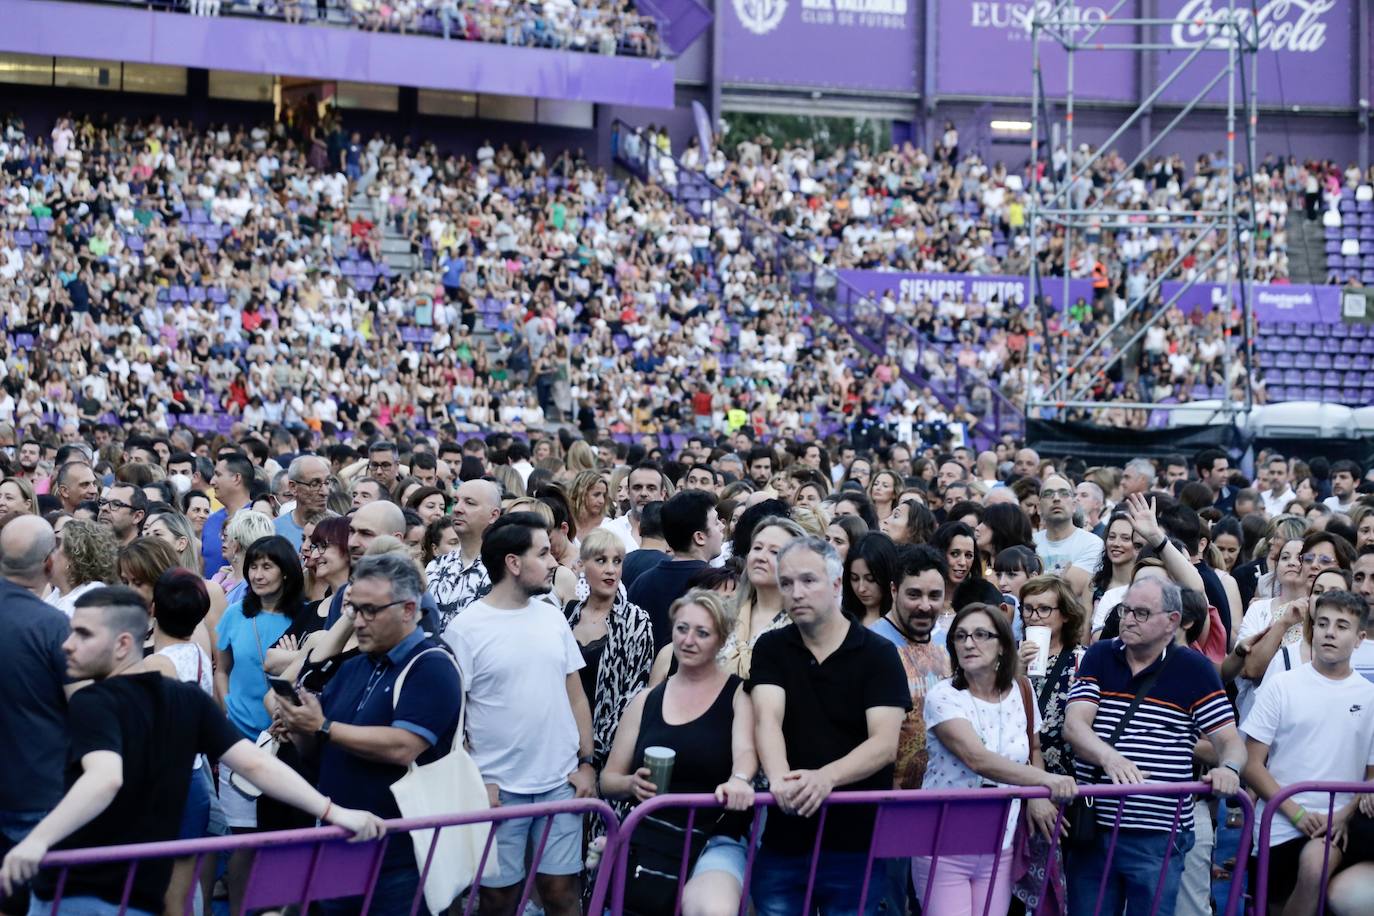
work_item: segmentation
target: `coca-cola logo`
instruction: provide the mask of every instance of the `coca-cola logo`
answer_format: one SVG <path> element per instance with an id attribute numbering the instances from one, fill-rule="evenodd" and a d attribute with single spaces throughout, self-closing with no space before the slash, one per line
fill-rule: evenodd
<path id="1" fill-rule="evenodd" d="M 1171 43 L 1178 48 L 1191 48 L 1203 45 L 1221 49 L 1231 47 L 1237 30 L 1240 34 L 1255 37 L 1260 50 L 1311 53 L 1319 51 L 1326 42 L 1327 24 L 1321 19 L 1336 6 L 1335 0 L 1269 0 L 1256 10 L 1238 7 L 1235 11 L 1236 31 L 1227 25 L 1231 12 L 1220 0 L 1215 8 L 1212 0 L 1188 0 L 1175 16 L 1170 32 Z"/>

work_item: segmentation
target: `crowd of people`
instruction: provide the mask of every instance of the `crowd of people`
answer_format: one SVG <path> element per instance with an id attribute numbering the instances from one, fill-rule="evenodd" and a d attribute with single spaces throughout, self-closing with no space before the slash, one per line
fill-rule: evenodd
<path id="1" fill-rule="evenodd" d="M 444 38 L 612 55 L 656 57 L 661 53 L 657 19 L 639 11 L 631 0 L 576 3 L 566 0 L 548 0 L 528 2 L 479 2 L 475 0 L 243 0 L 168 0 L 154 0 L 149 6 L 211 17 L 229 14 L 277 18 L 292 24 L 309 23 L 346 24 L 364 30 L 440 36 Z"/>
<path id="2" fill-rule="evenodd" d="M 228 437 L 143 426 L 127 430 L 0 429 L 0 610 L 8 635 L 0 644 L 0 730 L 14 750 L 0 796 L 0 910 L 47 913 L 57 886 L 40 862 L 49 850 L 335 823 L 369 839 L 400 812 L 391 788 L 409 769 L 464 746 L 499 807 L 601 796 L 624 810 L 662 793 L 714 793 L 724 812 L 689 823 L 685 809 L 649 819 L 632 844 L 626 911 L 704 913 L 737 912 L 747 883 L 756 913 L 797 914 L 807 893 L 821 912 L 851 910 L 868 885 L 866 913 L 1089 912 L 1120 914 L 1161 887 L 1159 913 L 1210 914 L 1214 834 L 1239 790 L 1265 801 L 1299 780 L 1364 781 L 1374 765 L 1374 644 L 1365 639 L 1374 591 L 1374 475 L 1353 462 L 1260 454 L 1251 478 L 1218 449 L 1100 468 L 1003 443 L 991 451 L 921 449 L 889 437 L 872 446 L 801 430 L 791 438 L 693 434 L 675 451 L 574 436 L 367 439 L 354 445 L 239 424 Z M 1310 792 L 1285 801 L 1270 839 L 1273 912 L 1314 914 L 1320 894 L 1342 916 L 1370 911 L 1370 796 L 1324 796 Z M 1012 806 L 1000 854 L 871 860 L 872 809 L 825 805 L 843 790 L 980 788 L 1042 786 L 1049 795 Z M 513 913 L 529 868 L 544 912 L 577 914 L 600 840 L 578 814 L 501 821 L 478 893 L 483 913 Z M 182 912 L 186 900 L 242 902 L 251 857 L 230 855 L 221 882 L 190 858 L 139 869 L 128 888 L 130 913 Z M 420 874 L 410 843 L 389 844 L 368 912 L 412 913 Z M 64 880 L 64 905 L 113 914 L 127 890 L 124 869 L 74 868 Z M 1087 784 L 1173 784 L 1208 781 L 1212 796 L 1178 799 L 1140 794 L 1069 809 L 1074 834 L 1062 835 L 1060 810 Z M 776 799 L 759 834 L 749 812 L 763 789 Z M 358 898 L 321 902 L 326 912 L 359 912 Z"/>

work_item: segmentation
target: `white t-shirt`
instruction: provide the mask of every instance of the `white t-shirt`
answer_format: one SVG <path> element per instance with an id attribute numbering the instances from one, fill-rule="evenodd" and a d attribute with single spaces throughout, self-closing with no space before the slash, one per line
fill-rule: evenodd
<path id="1" fill-rule="evenodd" d="M 1320 675 L 1309 663 L 1289 671 L 1267 676 L 1255 695 L 1254 703 L 1241 728 L 1245 735 L 1270 746 L 1267 768 L 1281 787 L 1305 781 L 1363 781 L 1367 765 L 1374 764 L 1374 684 L 1354 672 L 1337 682 Z M 1275 817 L 1270 837 L 1271 847 L 1301 836 L 1286 818 Z M 1326 811 L 1329 797 L 1323 793 L 1301 793 L 1293 797 L 1296 802 L 1311 811 Z M 1343 793 L 1336 796 L 1337 809 L 1350 801 L 1351 795 Z M 1258 839 L 1258 813 L 1255 832 Z"/>
<path id="2" fill-rule="evenodd" d="M 1091 575 L 1095 574 L 1101 562 L 1104 548 L 1102 539 L 1086 530 L 1075 528 L 1069 537 L 1059 541 L 1050 541 L 1046 531 L 1040 530 L 1033 533 L 1033 541 L 1036 551 L 1045 567 L 1045 572 L 1061 575 L 1070 567 L 1076 567 Z"/>
<path id="3" fill-rule="evenodd" d="M 1265 679 L 1296 668 L 1310 662 L 1310 649 L 1300 642 L 1283 646 L 1275 654 L 1265 672 Z M 1374 684 L 1374 640 L 1366 639 L 1356 648 L 1350 662 L 1353 670 L 1367 680 Z M 1242 720 L 1249 707 L 1241 712 Z M 1283 655 L 1286 648 L 1287 656 Z"/>
<path id="4" fill-rule="evenodd" d="M 1094 609 L 1091 625 L 1091 631 L 1097 632 L 1103 629 L 1110 613 L 1122 602 L 1130 586 L 1113 587 L 1104 592 Z"/>
<path id="5" fill-rule="evenodd" d="M 1330 508 L 1333 512 L 1349 514 L 1355 503 L 1353 497 L 1349 502 L 1342 504 L 1337 496 L 1332 496 L 1323 500 L 1323 504 Z"/>
<path id="6" fill-rule="evenodd" d="M 485 781 L 515 794 L 540 794 L 561 786 L 577 767 L 579 733 L 567 695 L 566 677 L 585 666 L 580 650 L 560 609 L 536 598 L 519 610 L 498 609 L 478 599 L 449 623 L 442 637 L 455 653 L 467 693 L 467 731 L 473 758 Z"/>
<path id="7" fill-rule="evenodd" d="M 1028 764 L 1030 760 L 1025 711 L 1020 688 L 1015 683 L 1000 703 L 992 703 L 975 698 L 968 690 L 955 689 L 950 679 L 944 679 L 926 692 L 923 709 L 926 731 L 927 765 L 921 789 L 979 788 L 990 783 L 984 777 L 969 768 L 941 742 L 934 728 L 942 723 L 957 719 L 964 719 L 979 736 L 987 749 L 1017 763 Z M 1010 847 L 1020 806 L 1018 801 L 1012 804 L 1003 848 Z M 1034 731 L 1040 732 L 1042 722 L 1038 709 L 1034 709 Z"/>

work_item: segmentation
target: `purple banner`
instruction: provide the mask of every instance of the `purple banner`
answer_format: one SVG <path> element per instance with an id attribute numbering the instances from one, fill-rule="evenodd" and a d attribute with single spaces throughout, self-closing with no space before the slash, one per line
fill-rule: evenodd
<path id="1" fill-rule="evenodd" d="M 1335 324 L 1342 321 L 1340 287 L 1278 284 L 1264 284 L 1254 286 L 1253 314 L 1258 321 Z M 1186 313 L 1211 309 L 1227 301 L 1227 288 L 1224 284 L 1201 283 L 1185 291 L 1177 304 Z M 1167 300 L 1177 294 L 1183 283 L 1166 280 L 1161 286 L 1161 294 Z M 1234 293 L 1235 300 L 1239 302 L 1240 290 L 1238 286 Z"/>
<path id="2" fill-rule="evenodd" d="M 1045 15 L 1053 5 L 1049 0 L 927 0 L 936 5 L 935 80 L 937 95 L 1030 98 L 1032 83 L 1032 51 L 1030 22 L 1037 8 Z M 1075 55 L 1074 93 L 1080 98 L 1111 101 L 1130 101 L 1136 98 L 1137 71 L 1134 51 L 1103 51 L 1082 52 Z M 1114 4 L 1108 0 L 1091 0 L 1074 6 L 1063 15 L 1075 18 L 1056 27 L 1067 36 L 1107 43 L 1135 40 L 1133 27 L 1102 26 Z M 1057 39 L 1042 35 L 1040 44 L 1043 90 L 1051 96 L 1062 96 L 1066 89 L 1067 53 Z M 1127 0 L 1115 16 L 1127 18 L 1138 15 L 1138 0 Z"/>
<path id="3" fill-rule="evenodd" d="M 200 17 L 116 7 L 31 0 L 0 0 L 0 51 L 205 68 L 497 94 L 667 108 L 674 104 L 674 66 L 668 61 L 506 46 L 497 44 L 367 32 L 358 29 L 305 26 L 235 17 Z"/>
<path id="4" fill-rule="evenodd" d="M 664 45 L 676 55 L 682 53 L 711 25 L 713 18 L 710 10 L 697 0 L 635 0 L 635 7 L 645 14 L 653 16 L 657 22 Z"/>
<path id="5" fill-rule="evenodd" d="M 720 79 L 727 83 L 916 93 L 919 87 L 917 53 L 920 36 L 917 0 L 722 0 L 716 8 L 721 19 L 721 46 L 718 50 Z"/>
<path id="6" fill-rule="evenodd" d="M 1004 302 L 1023 304 L 1029 300 L 1031 284 L 1027 276 L 889 272 L 862 270 L 838 270 L 837 275 L 857 291 L 866 295 L 877 295 L 891 291 L 899 299 L 939 301 L 946 297 L 959 301 L 989 301 L 995 297 Z M 1057 309 L 1062 307 L 1063 278 L 1042 278 L 1043 292 L 1048 302 Z M 1082 298 L 1091 302 L 1093 295 L 1092 281 L 1085 279 L 1070 279 L 1069 297 L 1072 302 Z"/>
<path id="7" fill-rule="evenodd" d="M 1254 0 L 1253 10 L 1250 2 L 1238 3 L 1236 11 L 1248 33 L 1257 33 L 1260 50 L 1257 54 L 1259 103 L 1268 106 L 1300 105 L 1333 108 L 1355 108 L 1357 93 L 1358 20 L 1355 0 Z M 1172 72 L 1192 49 L 1207 42 L 1221 51 L 1201 53 L 1165 91 L 1163 100 L 1181 102 L 1195 97 L 1225 66 L 1228 35 L 1217 27 L 1228 14 L 1227 0 L 1159 0 L 1159 18 L 1174 18 L 1174 24 L 1157 29 L 1155 39 L 1179 50 L 1157 53 L 1155 68 L 1157 82 Z M 1224 102 L 1228 96 L 1225 76 L 1207 96 L 1208 101 Z M 1252 78 L 1247 63 L 1246 82 Z"/>

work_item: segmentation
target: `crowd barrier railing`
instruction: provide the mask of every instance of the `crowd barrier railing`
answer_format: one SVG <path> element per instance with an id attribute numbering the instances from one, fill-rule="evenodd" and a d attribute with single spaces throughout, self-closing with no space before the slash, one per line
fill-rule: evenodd
<path id="1" fill-rule="evenodd" d="M 1253 913 L 1266 914 L 1268 905 L 1268 883 L 1271 864 L 1271 839 L 1274 817 L 1278 815 L 1284 802 L 1296 795 L 1307 793 L 1319 793 L 1328 796 L 1325 809 L 1312 812 L 1325 814 L 1327 819 L 1323 842 L 1322 877 L 1318 894 L 1317 915 L 1321 916 L 1327 912 L 1330 861 L 1333 841 L 1332 819 L 1337 810 L 1336 796 L 1347 793 L 1355 795 L 1374 793 L 1374 783 L 1344 782 L 1306 782 L 1286 786 L 1269 801 L 1265 802 L 1259 818 L 1259 828 L 1255 846 L 1255 878 L 1256 884 Z"/>
<path id="2" fill-rule="evenodd" d="M 139 864 L 158 859 L 192 858 L 196 876 L 220 854 L 246 850 L 253 852 L 245 890 L 238 913 L 293 905 L 308 913 L 310 904 L 323 900 L 362 897 L 360 912 L 368 912 L 388 847 L 398 842 L 411 846 L 413 832 L 432 830 L 427 861 L 419 862 L 420 880 L 408 911 L 413 916 L 421 910 L 425 878 L 434 865 L 435 837 L 444 830 L 469 825 L 562 814 L 576 814 L 601 818 L 609 847 L 616 845 L 620 822 L 608 804 L 598 799 L 578 799 L 424 818 L 387 821 L 387 833 L 377 841 L 349 842 L 347 831 L 333 826 L 181 841 L 88 848 L 48 853 L 42 866 L 58 870 L 54 898 L 44 912 L 59 916 L 70 869 L 95 865 L 127 865 L 123 894 L 117 916 L 124 916 Z M 523 911 L 533 892 L 535 875 L 554 822 L 546 818 L 515 913 Z M 490 830 L 475 873 L 481 875 L 494 852 L 496 829 Z M 477 910 L 478 894 L 470 893 L 448 912 L 468 916 Z M 194 896 L 200 892 L 197 881 L 192 881 L 180 911 L 193 914 Z"/>
<path id="3" fill-rule="evenodd" d="M 883 889 L 874 885 L 885 878 L 873 867 L 878 860 L 929 857 L 929 878 L 933 879 L 943 857 L 971 855 L 994 855 L 994 871 L 1003 856 L 1013 853 L 1002 848 L 1013 801 L 1050 797 L 1043 787 L 939 791 L 868 791 L 831 793 L 818 814 L 817 839 L 812 849 L 803 910 L 810 913 L 827 814 L 838 806 L 874 806 L 874 826 L 856 909 L 859 913 Z M 673 916 L 681 913 L 683 888 L 689 871 L 687 855 L 699 811 L 722 807 L 712 795 L 667 795 L 641 802 L 625 819 L 612 855 L 610 846 L 597 877 L 589 913 L 601 913 L 603 904 L 612 914 L 622 913 L 630 868 L 630 852 L 636 832 L 648 819 L 673 810 L 687 810 Z M 1171 837 L 1180 829 L 1186 806 L 1193 805 L 1195 796 L 1211 794 L 1207 783 L 1080 786 L 1080 795 L 1097 798 L 1146 796 L 1176 799 Z M 757 796 L 749 835 L 748 856 L 739 914 L 745 915 L 750 897 L 750 883 L 764 820 L 760 813 L 775 802 L 773 796 L 761 792 Z M 1245 861 L 1239 858 L 1226 906 L 1219 916 L 1239 916 L 1244 901 Z M 1101 841 L 1107 843 L 1106 869 L 1110 867 L 1117 846 L 1122 809 L 1120 805 L 1111 828 L 1101 827 Z M 1253 830 L 1254 808 L 1243 794 L 1230 801 L 1243 811 L 1243 829 L 1248 833 Z M 1050 842 L 1059 849 L 1066 818 L 1062 807 Z M 1149 913 L 1160 912 L 1165 875 L 1163 868 Z M 1037 896 L 1043 899 L 1053 871 L 1047 867 Z M 982 911 L 987 916 L 1002 916 L 990 912 L 994 888 L 990 887 Z M 929 912 L 930 880 L 921 903 L 923 912 Z M 1081 916 L 1096 916 L 1101 909 L 1101 887 L 1096 910 Z"/>

